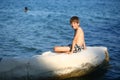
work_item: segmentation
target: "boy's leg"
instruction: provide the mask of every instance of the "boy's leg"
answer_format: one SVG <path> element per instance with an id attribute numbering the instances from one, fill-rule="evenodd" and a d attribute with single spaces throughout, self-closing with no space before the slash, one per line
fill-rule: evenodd
<path id="1" fill-rule="evenodd" d="M 65 47 L 57 46 L 55 48 L 54 46 L 54 51 L 58 53 L 68 53 L 70 51 L 70 47 L 64 46 Z"/>

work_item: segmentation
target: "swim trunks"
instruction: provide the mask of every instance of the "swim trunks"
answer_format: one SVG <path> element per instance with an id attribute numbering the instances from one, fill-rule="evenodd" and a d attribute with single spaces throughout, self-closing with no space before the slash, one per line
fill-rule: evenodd
<path id="1" fill-rule="evenodd" d="M 76 44 L 75 44 L 73 53 L 81 52 L 80 51 L 84 48 L 82 47 L 81 47 Z M 72 46 L 71 44 L 67 45 L 71 47 L 70 48 L 71 50 Z"/>

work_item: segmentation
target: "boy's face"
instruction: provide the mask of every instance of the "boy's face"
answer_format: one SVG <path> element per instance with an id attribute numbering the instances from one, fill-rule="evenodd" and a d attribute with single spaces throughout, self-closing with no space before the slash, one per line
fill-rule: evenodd
<path id="1" fill-rule="evenodd" d="M 76 30 L 79 26 L 79 23 L 75 22 L 72 22 L 71 24 L 72 28 Z"/>

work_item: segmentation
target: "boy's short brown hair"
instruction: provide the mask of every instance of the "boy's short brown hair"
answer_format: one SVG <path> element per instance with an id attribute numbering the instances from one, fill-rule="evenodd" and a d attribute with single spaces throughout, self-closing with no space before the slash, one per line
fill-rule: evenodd
<path id="1" fill-rule="evenodd" d="M 70 23 L 71 24 L 72 22 L 76 22 L 79 23 L 79 17 L 75 16 L 73 16 L 72 18 L 71 16 Z"/>

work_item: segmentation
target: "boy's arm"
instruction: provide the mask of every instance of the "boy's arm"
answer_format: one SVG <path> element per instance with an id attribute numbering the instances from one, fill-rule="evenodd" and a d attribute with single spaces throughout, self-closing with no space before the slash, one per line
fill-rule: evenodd
<path id="1" fill-rule="evenodd" d="M 73 40 L 71 49 L 70 53 L 73 53 L 75 44 L 75 40 Z"/>
<path id="2" fill-rule="evenodd" d="M 83 46 L 84 50 L 86 49 L 86 45 L 85 40 L 84 38 L 84 42 Z M 83 35 L 84 37 L 84 34 Z"/>
<path id="3" fill-rule="evenodd" d="M 84 46 L 83 44 L 84 50 L 86 49 L 86 45 L 84 40 Z"/>
<path id="4" fill-rule="evenodd" d="M 77 40 L 78 32 L 79 31 L 77 31 L 72 42 L 72 45 L 70 53 L 73 53 L 75 44 Z"/>

